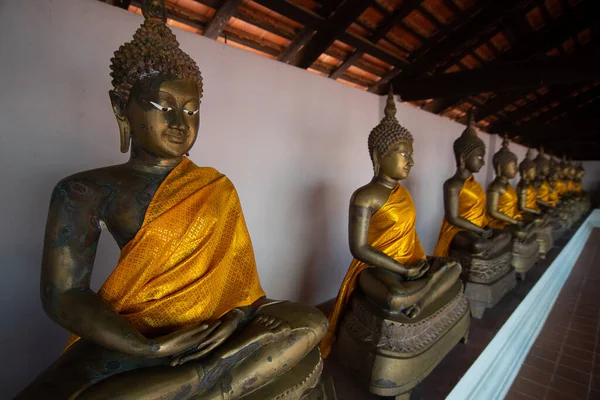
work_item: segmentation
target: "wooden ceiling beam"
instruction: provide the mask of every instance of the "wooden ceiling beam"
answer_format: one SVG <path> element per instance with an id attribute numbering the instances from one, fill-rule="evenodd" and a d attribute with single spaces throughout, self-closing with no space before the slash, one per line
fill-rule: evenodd
<path id="1" fill-rule="evenodd" d="M 421 0 L 410 0 L 405 2 L 391 14 L 385 20 L 374 32 L 368 39 L 373 43 L 377 43 L 380 39 L 384 38 L 387 33 L 411 12 L 419 4 Z M 340 76 L 352 65 L 361 58 L 364 52 L 358 49 L 332 73 L 330 77 L 334 79 Z"/>
<path id="2" fill-rule="evenodd" d="M 242 0 L 225 0 L 221 6 L 214 15 L 211 21 L 207 25 L 203 35 L 208 38 L 213 39 L 217 39 L 222 33 L 224 29 L 227 25 L 230 19 L 234 14 L 239 5 L 241 4 Z"/>
<path id="3" fill-rule="evenodd" d="M 394 91 L 407 101 L 423 100 L 442 97 L 472 95 L 487 92 L 493 92 L 497 93 L 538 87 L 542 85 L 557 85 L 591 81 L 600 78 L 600 53 L 560 57 L 549 57 L 543 60 L 496 66 L 484 67 L 476 69 L 420 78 L 406 77 L 397 77 L 394 82 Z"/>
<path id="4" fill-rule="evenodd" d="M 338 8 L 328 19 L 326 23 L 319 28 L 304 47 L 300 50 L 296 59 L 292 64 L 300 68 L 306 69 L 312 65 L 318 58 L 336 39 L 342 33 L 368 8 L 368 3 L 363 0 L 345 0 Z"/>
<path id="5" fill-rule="evenodd" d="M 529 39 L 521 40 L 511 49 L 498 57 L 491 63 L 495 64 L 510 61 L 519 61 L 540 54 L 544 53 L 554 46 L 563 42 L 568 37 L 581 31 L 587 26 L 595 21 L 596 17 L 600 11 L 598 2 L 588 0 L 581 3 L 575 7 L 571 8 L 562 16 L 556 20 L 549 21 L 547 25 L 538 31 L 528 35 Z M 452 98 L 456 98 L 456 95 L 451 98 L 445 99 L 435 99 L 439 109 L 442 105 L 447 108 L 466 99 L 460 97 L 457 102 L 451 104 Z M 503 109 L 507 104 L 500 103 L 498 109 L 487 114 L 481 117 L 479 113 L 475 113 L 475 121 L 479 121 L 487 116 Z"/>

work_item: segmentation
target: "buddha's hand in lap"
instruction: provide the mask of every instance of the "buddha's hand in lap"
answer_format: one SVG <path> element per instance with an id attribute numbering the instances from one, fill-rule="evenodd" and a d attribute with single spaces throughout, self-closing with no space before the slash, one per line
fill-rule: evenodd
<path id="1" fill-rule="evenodd" d="M 479 235 L 484 239 L 490 239 L 493 234 L 493 229 L 489 228 L 487 228 Z"/>
<path id="2" fill-rule="evenodd" d="M 207 330 L 208 333 L 193 345 L 189 347 L 184 351 L 174 356 L 170 363 L 171 366 L 177 366 L 202 357 L 206 355 L 223 343 L 226 339 L 230 337 L 244 319 L 245 313 L 239 309 L 232 309 L 218 320 L 214 321 Z"/>
<path id="3" fill-rule="evenodd" d="M 414 262 L 409 265 L 408 264 L 407 277 L 410 280 L 414 280 L 419 278 L 423 276 L 428 271 L 430 267 L 429 263 L 426 259 L 422 259 Z"/>

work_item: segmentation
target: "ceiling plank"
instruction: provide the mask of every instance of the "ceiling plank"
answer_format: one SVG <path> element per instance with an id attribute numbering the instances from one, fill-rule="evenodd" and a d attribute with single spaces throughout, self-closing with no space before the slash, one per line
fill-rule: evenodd
<path id="1" fill-rule="evenodd" d="M 326 23 L 322 25 L 300 51 L 296 59 L 291 63 L 296 66 L 305 69 L 311 66 L 326 49 L 361 15 L 368 7 L 369 3 L 362 0 L 345 0 L 338 8 L 328 19 Z"/>
<path id="2" fill-rule="evenodd" d="M 381 39 L 395 26 L 403 19 L 419 4 L 421 0 L 411 0 L 405 2 L 391 14 L 387 18 L 381 26 L 377 28 L 373 34 L 368 38 L 371 43 L 376 43 Z M 348 68 L 361 58 L 364 52 L 359 50 L 357 50 L 346 60 L 331 74 L 330 78 L 335 79 L 342 75 Z"/>
<path id="3" fill-rule="evenodd" d="M 420 78 L 404 77 L 397 77 L 394 82 L 394 91 L 407 101 L 423 100 L 451 96 L 460 96 L 473 95 L 485 92 L 504 92 L 538 87 L 542 85 L 553 85 L 592 81 L 600 78 L 600 53 L 559 57 L 549 57 L 543 60 L 512 64 L 486 67 L 470 70 Z"/>
<path id="4" fill-rule="evenodd" d="M 212 19 L 208 24 L 204 32 L 204 36 L 211 39 L 217 39 L 222 33 L 224 29 L 227 25 L 230 19 L 234 14 L 239 5 L 241 4 L 242 0 L 225 0 L 221 7 L 217 11 L 214 15 Z"/>

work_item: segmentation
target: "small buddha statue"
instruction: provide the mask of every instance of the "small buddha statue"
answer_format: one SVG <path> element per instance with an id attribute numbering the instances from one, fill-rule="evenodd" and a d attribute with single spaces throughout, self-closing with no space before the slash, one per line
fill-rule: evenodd
<path id="1" fill-rule="evenodd" d="M 52 195 L 46 228 L 41 280 L 41 298 L 44 309 L 51 319 L 74 334 L 61 356 L 18 395 L 16 399 L 236 399 L 249 394 L 245 399 L 301 398 L 319 379 L 322 363 L 317 345 L 327 329 L 327 320 L 316 308 L 266 299 L 258 277 L 252 246 L 234 184 L 213 168 L 199 168 L 185 156 L 196 141 L 203 79 L 195 62 L 181 50 L 175 37 L 165 23 L 164 0 L 143 1 L 144 21 L 131 42 L 120 47 L 111 62 L 113 88 L 109 94 L 120 131 L 121 152 L 131 151 L 128 163 L 81 172 L 59 181 Z M 106 225 L 122 251 L 117 266 L 97 293 L 89 288 L 102 224 Z"/>
<path id="2" fill-rule="evenodd" d="M 537 175 L 534 184 L 537 190 L 537 205 L 549 216 L 553 232 L 553 237 L 561 236 L 564 229 L 564 214 L 560 213 L 556 208 L 558 201 L 558 195 L 554 189 L 551 180 L 552 175 L 556 175 L 552 167 L 552 161 L 546 157 L 543 147 L 541 147 L 535 160 Z"/>
<path id="3" fill-rule="evenodd" d="M 582 184 L 582 180 L 585 174 L 585 169 L 580 161 L 576 168 L 575 174 L 574 185 L 574 191 L 577 193 L 581 200 L 583 214 L 588 213 L 591 207 L 591 203 L 590 198 L 588 193 L 583 190 Z"/>
<path id="4" fill-rule="evenodd" d="M 329 319 L 329 328 L 321 345 L 323 356 L 327 357 L 333 344 L 343 365 L 347 365 L 358 379 L 367 383 L 371 392 L 383 396 L 394 396 L 408 399 L 410 391 L 468 331 L 469 319 L 468 304 L 463 294 L 460 279 L 461 267 L 456 261 L 442 258 L 432 259 L 427 258 L 416 231 L 416 209 L 410 194 L 400 182 L 408 177 L 413 167 L 413 135 L 395 118 L 396 110 L 393 94 L 390 88 L 383 120 L 371 131 L 368 140 L 368 147 L 374 169 L 374 176 L 370 182 L 356 190 L 350 199 L 349 224 L 350 249 L 354 258 L 343 281 Z M 439 340 L 440 348 L 435 350 L 430 347 Z"/>
<path id="5" fill-rule="evenodd" d="M 465 290 L 469 299 L 473 317 L 482 317 L 485 308 L 493 307 L 502 296 L 516 285 L 515 273 L 510 264 L 512 238 L 510 233 L 500 230 L 496 230 L 488 226 L 490 220 L 486 211 L 486 193 L 473 175 L 484 166 L 485 144 L 477 135 L 472 123 L 472 115 L 470 115 L 468 125 L 461 135 L 454 143 L 454 151 L 457 168 L 456 173 L 443 185 L 445 215 L 443 219 L 437 244 L 433 256 L 445 257 L 449 255 L 458 258 L 465 272 L 465 278 L 468 282 Z M 502 290 L 494 290 L 495 285 L 501 285 Z"/>
<path id="6" fill-rule="evenodd" d="M 495 229 L 507 229 L 513 234 L 512 255 L 511 263 L 520 278 L 524 279 L 527 272 L 538 261 L 539 244 L 538 246 L 535 224 L 531 223 L 527 224 L 523 222 L 522 212 L 518 206 L 518 197 L 516 192 L 509 180 L 514 178 L 517 172 L 517 156 L 509 150 L 509 140 L 505 138 L 499 151 L 495 153 L 492 159 L 496 177 L 488 187 L 486 208 L 490 219 L 489 226 Z"/>
<path id="7" fill-rule="evenodd" d="M 533 159 L 532 150 L 528 149 L 525 159 L 519 164 L 521 179 L 517 185 L 518 206 L 524 221 L 534 224 L 539 245 L 540 256 L 543 260 L 547 253 L 553 246 L 552 237 L 552 230 L 548 216 L 542 212 L 537 202 L 538 195 L 534 182 L 537 176 L 537 167 L 536 163 Z"/>

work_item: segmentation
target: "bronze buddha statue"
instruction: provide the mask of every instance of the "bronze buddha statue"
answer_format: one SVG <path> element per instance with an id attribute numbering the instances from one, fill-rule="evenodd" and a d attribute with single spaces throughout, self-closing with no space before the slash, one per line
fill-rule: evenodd
<path id="1" fill-rule="evenodd" d="M 543 259 L 553 246 L 552 235 L 552 229 L 548 215 L 543 213 L 538 204 L 538 189 L 535 188 L 534 182 L 537 176 L 537 163 L 533 160 L 531 148 L 529 149 L 524 159 L 519 165 L 521 179 L 517 185 L 518 203 L 518 207 L 521 212 L 524 221 L 534 224 L 537 238 L 539 244 L 540 258 Z"/>
<path id="2" fill-rule="evenodd" d="M 437 244 L 433 256 L 450 256 L 458 258 L 463 269 L 464 278 L 467 282 L 465 292 L 470 302 L 472 316 L 480 318 L 486 308 L 493 307 L 503 295 L 516 286 L 515 273 L 511 265 L 511 246 L 512 238 L 510 233 L 489 227 L 489 218 L 486 211 L 486 193 L 472 175 L 484 166 L 485 146 L 472 125 L 472 116 L 470 116 L 468 126 L 454 143 L 454 151 L 457 168 L 456 173 L 444 183 L 443 190 L 445 215 L 443 219 Z"/>
<path id="3" fill-rule="evenodd" d="M 537 190 L 537 203 L 541 210 L 548 215 L 552 226 L 552 233 L 553 241 L 557 238 L 561 237 L 566 229 L 565 220 L 565 215 L 556 208 L 558 203 L 558 195 L 553 187 L 552 182 L 555 180 L 556 174 L 552 161 L 546 157 L 543 147 L 541 147 L 535 160 L 537 175 L 534 184 Z"/>
<path id="4" fill-rule="evenodd" d="M 339 360 L 348 367 L 358 380 L 365 382 L 371 392 L 383 396 L 394 396 L 408 399 L 412 388 L 421 381 L 468 331 L 469 319 L 468 303 L 464 297 L 460 280 L 461 267 L 456 261 L 440 258 L 427 258 L 416 231 L 416 210 L 410 194 L 399 182 L 408 177 L 413 166 L 413 138 L 411 133 L 397 121 L 393 95 L 390 88 L 383 120 L 370 132 L 368 146 L 375 173 L 371 181 L 354 192 L 350 201 L 349 220 L 349 235 L 350 249 L 354 258 L 344 279 L 329 319 L 330 325 L 321 347 L 324 358 L 328 355 L 332 345 Z"/>
<path id="5" fill-rule="evenodd" d="M 299 399 L 319 382 L 322 362 L 317 345 L 327 329 L 327 320 L 316 308 L 266 299 L 258 278 L 252 246 L 235 188 L 227 178 L 214 169 L 197 167 L 185 156 L 197 139 L 202 80 L 197 64 L 181 50 L 174 35 L 165 24 L 164 0 L 143 2 L 144 21 L 132 40 L 119 48 L 111 62 L 113 88 L 110 97 L 119 128 L 122 153 L 132 149 L 127 163 L 77 173 L 58 182 L 52 195 L 46 228 L 41 280 L 41 298 L 44 309 L 51 319 L 75 335 L 59 358 L 18 395 L 16 399 L 114 399 L 119 398 L 172 399 Z M 97 294 L 89 287 L 101 227 L 104 223 L 122 250 L 119 263 Z"/>
<path id="6" fill-rule="evenodd" d="M 517 171 L 517 156 L 509 150 L 509 140 L 505 138 L 499 151 L 495 153 L 492 159 L 496 177 L 488 187 L 487 194 L 486 210 L 490 218 L 489 226 L 495 229 L 507 229 L 513 236 L 511 264 L 520 278 L 524 279 L 527 272 L 537 261 L 539 257 L 539 247 L 536 233 L 535 224 L 531 223 L 526 224 L 523 220 L 522 212 L 518 206 L 518 195 L 509 180 L 515 178 Z"/>

